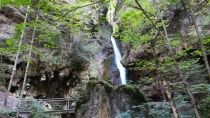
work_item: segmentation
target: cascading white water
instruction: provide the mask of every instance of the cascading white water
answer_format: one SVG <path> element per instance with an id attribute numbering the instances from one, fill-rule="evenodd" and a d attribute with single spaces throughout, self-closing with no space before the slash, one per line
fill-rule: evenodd
<path id="1" fill-rule="evenodd" d="M 115 56 L 115 60 L 118 70 L 119 68 L 121 82 L 122 84 L 126 84 L 126 70 L 123 66 L 120 61 L 121 61 L 122 57 L 119 49 L 117 45 L 116 40 L 113 36 L 111 36 L 111 40 L 113 47 Z M 108 12 L 107 13 L 107 21 L 109 22 L 113 29 L 113 33 L 115 32 L 115 28 L 116 24 L 114 20 L 114 16 L 115 10 L 114 3 L 116 6 L 117 1 L 115 0 L 113 0 L 110 4 L 110 8 Z"/>
<path id="2" fill-rule="evenodd" d="M 120 61 L 121 61 L 122 57 L 119 49 L 116 42 L 115 38 L 112 36 L 111 37 L 111 41 L 113 46 L 115 57 L 115 61 L 120 73 L 121 82 L 122 84 L 126 84 L 126 70 L 123 66 Z"/>

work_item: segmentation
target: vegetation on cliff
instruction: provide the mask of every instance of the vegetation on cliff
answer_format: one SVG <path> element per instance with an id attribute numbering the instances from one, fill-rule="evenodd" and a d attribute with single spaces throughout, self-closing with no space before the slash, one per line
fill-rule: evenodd
<path id="1" fill-rule="evenodd" d="M 79 116 L 85 116 L 89 117 L 92 114 L 85 114 L 85 111 L 91 112 L 89 105 L 96 99 L 96 106 L 101 108 L 99 112 L 106 115 L 108 117 L 112 117 L 113 113 L 116 117 L 172 117 L 176 118 L 185 117 L 208 118 L 210 105 L 210 85 L 209 87 L 210 78 L 210 16 L 209 12 L 210 0 L 107 0 L 19 0 L 0 0 L 0 27 L 4 27 L 8 32 L 0 29 L 0 89 L 14 93 L 18 90 L 20 99 L 27 96 L 26 91 L 30 94 L 36 93 L 36 97 L 40 95 L 50 97 L 64 97 L 72 95 L 79 96 L 80 99 L 77 108 Z M 109 43 L 106 39 L 110 39 L 112 31 L 114 37 L 121 41 L 122 47 L 123 58 L 121 62 L 128 70 L 128 85 L 115 87 L 110 82 L 110 72 L 112 61 L 110 57 L 112 50 Z M 106 20 L 107 12 L 110 8 L 109 4 L 115 7 L 114 19 L 116 23 L 113 32 Z M 126 108 L 118 101 L 120 97 L 126 101 Z M 107 112 L 110 110 L 117 110 L 117 112 Z M 182 109 L 188 109 L 187 113 Z M 95 109 L 95 105 L 90 107 Z M 118 115 L 116 113 L 120 111 Z"/>

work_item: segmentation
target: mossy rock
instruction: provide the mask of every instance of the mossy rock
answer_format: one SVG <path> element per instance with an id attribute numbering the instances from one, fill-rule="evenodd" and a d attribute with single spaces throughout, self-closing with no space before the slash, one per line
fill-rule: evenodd
<path id="1" fill-rule="evenodd" d="M 143 94 L 139 89 L 138 86 L 134 85 L 121 85 L 123 86 L 119 86 L 116 90 L 118 92 L 124 93 L 130 95 L 136 99 L 142 102 L 146 102 L 145 96 Z"/>
<path id="2" fill-rule="evenodd" d="M 87 84 L 87 88 L 91 90 L 98 84 L 99 84 L 105 87 L 105 89 L 110 89 L 114 90 L 114 86 L 107 81 L 99 80 L 90 80 Z"/>
<path id="3" fill-rule="evenodd" d="M 80 92 L 81 96 L 81 97 L 79 101 L 80 104 L 85 103 L 89 100 L 91 93 L 91 92 L 97 84 L 99 84 L 104 87 L 106 91 L 110 91 L 115 89 L 114 88 L 110 83 L 103 81 L 99 80 L 101 81 L 97 80 L 89 80 L 88 82 L 83 85 L 84 87 L 85 85 L 84 90 L 84 92 L 83 90 L 81 94 Z"/>

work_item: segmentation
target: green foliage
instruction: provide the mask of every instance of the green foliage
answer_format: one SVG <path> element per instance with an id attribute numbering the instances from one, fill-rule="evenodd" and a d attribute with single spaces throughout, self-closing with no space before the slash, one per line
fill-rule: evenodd
<path id="1" fill-rule="evenodd" d="M 208 46 L 209 44 L 210 46 L 210 36 L 206 36 L 203 41 L 203 44 Z"/>
<path id="2" fill-rule="evenodd" d="M 177 78 L 177 71 L 174 65 L 174 63 L 172 59 L 173 58 L 168 57 L 164 59 L 160 66 L 160 70 L 163 74 L 164 78 L 166 79 L 175 80 L 173 79 Z"/>
<path id="3" fill-rule="evenodd" d="M 172 35 L 170 39 L 169 37 L 171 47 L 175 49 L 181 45 L 182 45 L 183 41 L 182 43 L 181 37 L 179 33 L 175 33 L 177 34 Z"/>
<path id="4" fill-rule="evenodd" d="M 149 102 L 138 106 L 134 106 L 128 110 L 119 114 L 116 114 L 118 115 L 114 118 L 147 118 L 145 117 L 152 118 L 171 118 L 172 116 L 172 114 L 170 114 L 170 105 L 166 102 L 160 102 L 154 103 L 156 102 L 151 103 Z"/>
<path id="5" fill-rule="evenodd" d="M 205 76 L 206 78 L 205 74 L 205 70 L 204 66 L 198 63 L 198 60 L 185 60 L 178 62 L 180 66 L 182 73 L 189 83 L 194 84 L 200 83 L 202 82 L 206 83 Z M 161 68 L 160 69 L 162 72 L 165 78 L 168 78 L 175 81 L 182 81 L 177 78 L 178 73 L 176 67 L 175 68 L 174 63 L 172 59 L 169 58 L 167 59 L 161 64 Z"/>
<path id="6" fill-rule="evenodd" d="M 173 99 L 177 109 L 178 109 L 180 117 L 184 118 L 187 117 L 195 117 L 189 100 L 190 100 L 188 95 L 183 91 L 183 84 L 175 84 L 172 86 L 173 94 Z M 208 84 L 199 84 L 195 85 L 189 85 L 189 89 L 192 93 L 195 99 L 198 106 L 198 109 L 202 118 L 209 118 L 205 116 L 208 116 L 209 100 L 208 102 L 209 97 L 210 87 Z"/>
<path id="7" fill-rule="evenodd" d="M 205 99 L 203 101 L 201 105 L 199 105 L 199 109 L 200 113 L 203 118 L 209 118 L 210 116 L 210 114 L 207 113 L 210 113 L 210 96 Z"/>
<path id="8" fill-rule="evenodd" d="M 37 38 L 39 42 L 40 43 L 44 45 L 41 45 L 47 48 L 55 48 L 59 46 L 58 44 L 60 43 L 58 43 L 59 41 L 60 36 L 59 38 L 59 33 L 60 32 L 56 31 L 56 29 L 52 27 L 53 28 L 42 30 L 42 32 L 40 32 L 37 36 Z"/>
<path id="9" fill-rule="evenodd" d="M 39 8 L 40 12 L 42 12 L 42 14 L 50 17 L 50 20 L 53 20 L 53 24 L 49 24 L 49 22 L 38 19 L 37 23 L 33 22 L 27 23 L 27 27 L 32 27 L 37 26 L 37 29 L 41 31 L 41 33 L 38 33 L 37 39 L 38 39 L 40 44 L 43 44 L 44 47 L 49 48 L 55 48 L 57 47 L 59 43 L 58 44 L 59 39 L 62 34 L 61 31 L 64 32 L 60 28 L 64 26 L 72 33 L 76 33 L 81 31 L 85 32 L 85 31 L 89 30 L 88 26 L 84 24 L 88 24 L 89 20 L 90 19 L 92 14 L 91 12 L 87 13 L 85 12 L 93 10 L 89 7 L 89 9 L 85 9 L 87 8 L 86 6 L 91 6 L 91 1 L 87 0 L 80 0 L 71 4 L 68 3 L 64 0 L 55 1 L 53 0 L 39 0 L 39 2 L 35 1 L 31 2 L 30 0 L 19 0 L 18 2 L 13 0 L 2 0 L 0 5 L 5 5 L 7 4 L 17 6 L 23 5 L 23 7 L 26 5 L 34 3 L 33 4 L 33 8 Z M 6 40 L 4 43 L 0 44 L 1 45 L 0 52 L 13 52 L 17 50 L 17 45 L 18 45 L 22 29 L 24 24 L 22 23 L 23 24 L 18 24 L 16 27 L 16 35 L 11 39 Z M 31 10 L 30 14 L 34 12 L 35 11 Z M 107 1 L 103 1 L 101 2 L 105 2 Z"/>
<path id="10" fill-rule="evenodd" d="M 140 100 L 141 102 L 145 102 L 146 100 L 145 101 L 145 96 L 143 94 L 139 89 L 137 85 L 133 85 L 132 84 L 128 85 L 123 86 L 125 85 L 123 85 L 118 87 L 117 90 L 117 91 L 128 94 L 132 96 L 136 99 Z"/>
<path id="11" fill-rule="evenodd" d="M 195 94 L 199 95 L 199 97 L 201 100 L 204 95 L 205 99 L 207 95 L 208 97 L 210 94 L 210 85 L 206 84 L 196 84 L 198 85 L 194 85 L 190 86 L 190 90 L 191 90 L 193 94 Z"/>
<path id="12" fill-rule="evenodd" d="M 31 118 L 50 118 L 50 116 L 48 114 L 44 113 L 44 108 L 41 106 L 39 101 L 33 100 L 32 103 L 32 109 Z"/>
<path id="13" fill-rule="evenodd" d="M 12 111 L 6 110 L 0 110 L 0 117 L 6 117 L 11 118 L 12 117 L 13 118 L 15 114 L 12 113 Z"/>
<path id="14" fill-rule="evenodd" d="M 18 3 L 17 0 L 1 0 L 0 3 L 0 8 L 1 6 L 10 5 L 20 6 L 23 5 L 30 5 L 31 4 L 31 0 L 18 0 Z"/>
<path id="15" fill-rule="evenodd" d="M 159 9 L 160 8 L 164 10 L 167 10 L 169 6 L 176 5 L 177 1 L 178 0 L 162 0 L 158 2 Z"/>
<path id="16" fill-rule="evenodd" d="M 145 16 L 141 10 L 130 7 L 132 8 L 127 8 L 120 11 L 120 17 L 118 22 L 120 22 L 120 26 L 121 30 L 120 35 L 120 39 L 124 41 L 133 43 L 134 45 L 135 46 L 146 43 L 146 42 L 150 41 L 154 32 L 154 29 L 151 29 L 151 23 Z M 150 14 L 154 14 L 155 10 L 152 3 L 148 1 L 144 0 L 140 1 L 139 1 L 143 8 Z M 125 4 L 126 2 L 128 6 L 134 5 L 135 2 L 129 0 L 125 0 Z M 154 19 L 154 16 L 151 15 L 151 19 Z M 148 30 L 146 33 L 145 30 Z"/>
<path id="17" fill-rule="evenodd" d="M 152 105 L 148 104 L 148 106 L 150 110 L 149 114 L 151 118 L 163 118 L 166 117 L 164 118 L 171 117 L 172 114 L 169 113 L 169 107 L 170 109 L 169 104 L 165 103 L 166 104 L 163 103 L 159 105 L 158 104 L 156 105 Z"/>
<path id="18" fill-rule="evenodd" d="M 22 24 L 17 24 L 15 28 L 15 30 L 16 34 L 10 39 L 6 39 L 5 42 L 0 42 L 0 53 L 5 53 L 6 52 L 13 53 L 17 51 L 18 49 L 17 50 L 19 42 L 21 33 L 22 33 L 22 30 L 24 26 L 24 23 L 20 23 Z"/>
<path id="19" fill-rule="evenodd" d="M 195 84 L 202 83 L 206 83 L 205 77 L 206 77 L 205 71 L 206 73 L 206 71 L 203 65 L 201 65 L 195 60 L 189 60 L 187 61 L 181 61 L 180 64 L 184 77 L 189 81 L 189 83 Z"/>

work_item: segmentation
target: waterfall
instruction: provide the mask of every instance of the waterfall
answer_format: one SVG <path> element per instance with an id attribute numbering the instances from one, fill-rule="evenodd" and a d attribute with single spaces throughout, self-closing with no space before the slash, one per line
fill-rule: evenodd
<path id="1" fill-rule="evenodd" d="M 112 36 L 111 35 L 111 40 L 113 47 L 115 56 L 115 60 L 118 70 L 119 68 L 121 82 L 122 84 L 126 84 L 126 70 L 124 66 L 123 68 L 123 66 L 120 61 L 121 61 L 122 57 L 119 49 L 116 42 L 115 38 Z"/>
<path id="2" fill-rule="evenodd" d="M 122 84 L 126 84 L 126 70 L 124 66 L 123 68 L 123 66 L 120 61 L 121 61 L 122 57 L 119 49 L 117 45 L 116 40 L 113 36 L 113 35 L 112 33 L 111 40 L 113 46 L 115 57 L 115 61 L 118 69 L 120 73 L 120 77 L 121 81 Z M 117 25 L 114 20 L 115 9 L 114 4 L 115 4 L 116 6 L 117 2 L 116 0 L 112 0 L 114 1 L 110 2 L 110 8 L 107 13 L 107 21 L 109 22 L 113 29 L 113 34 L 116 30 L 115 29 L 116 24 Z"/>

